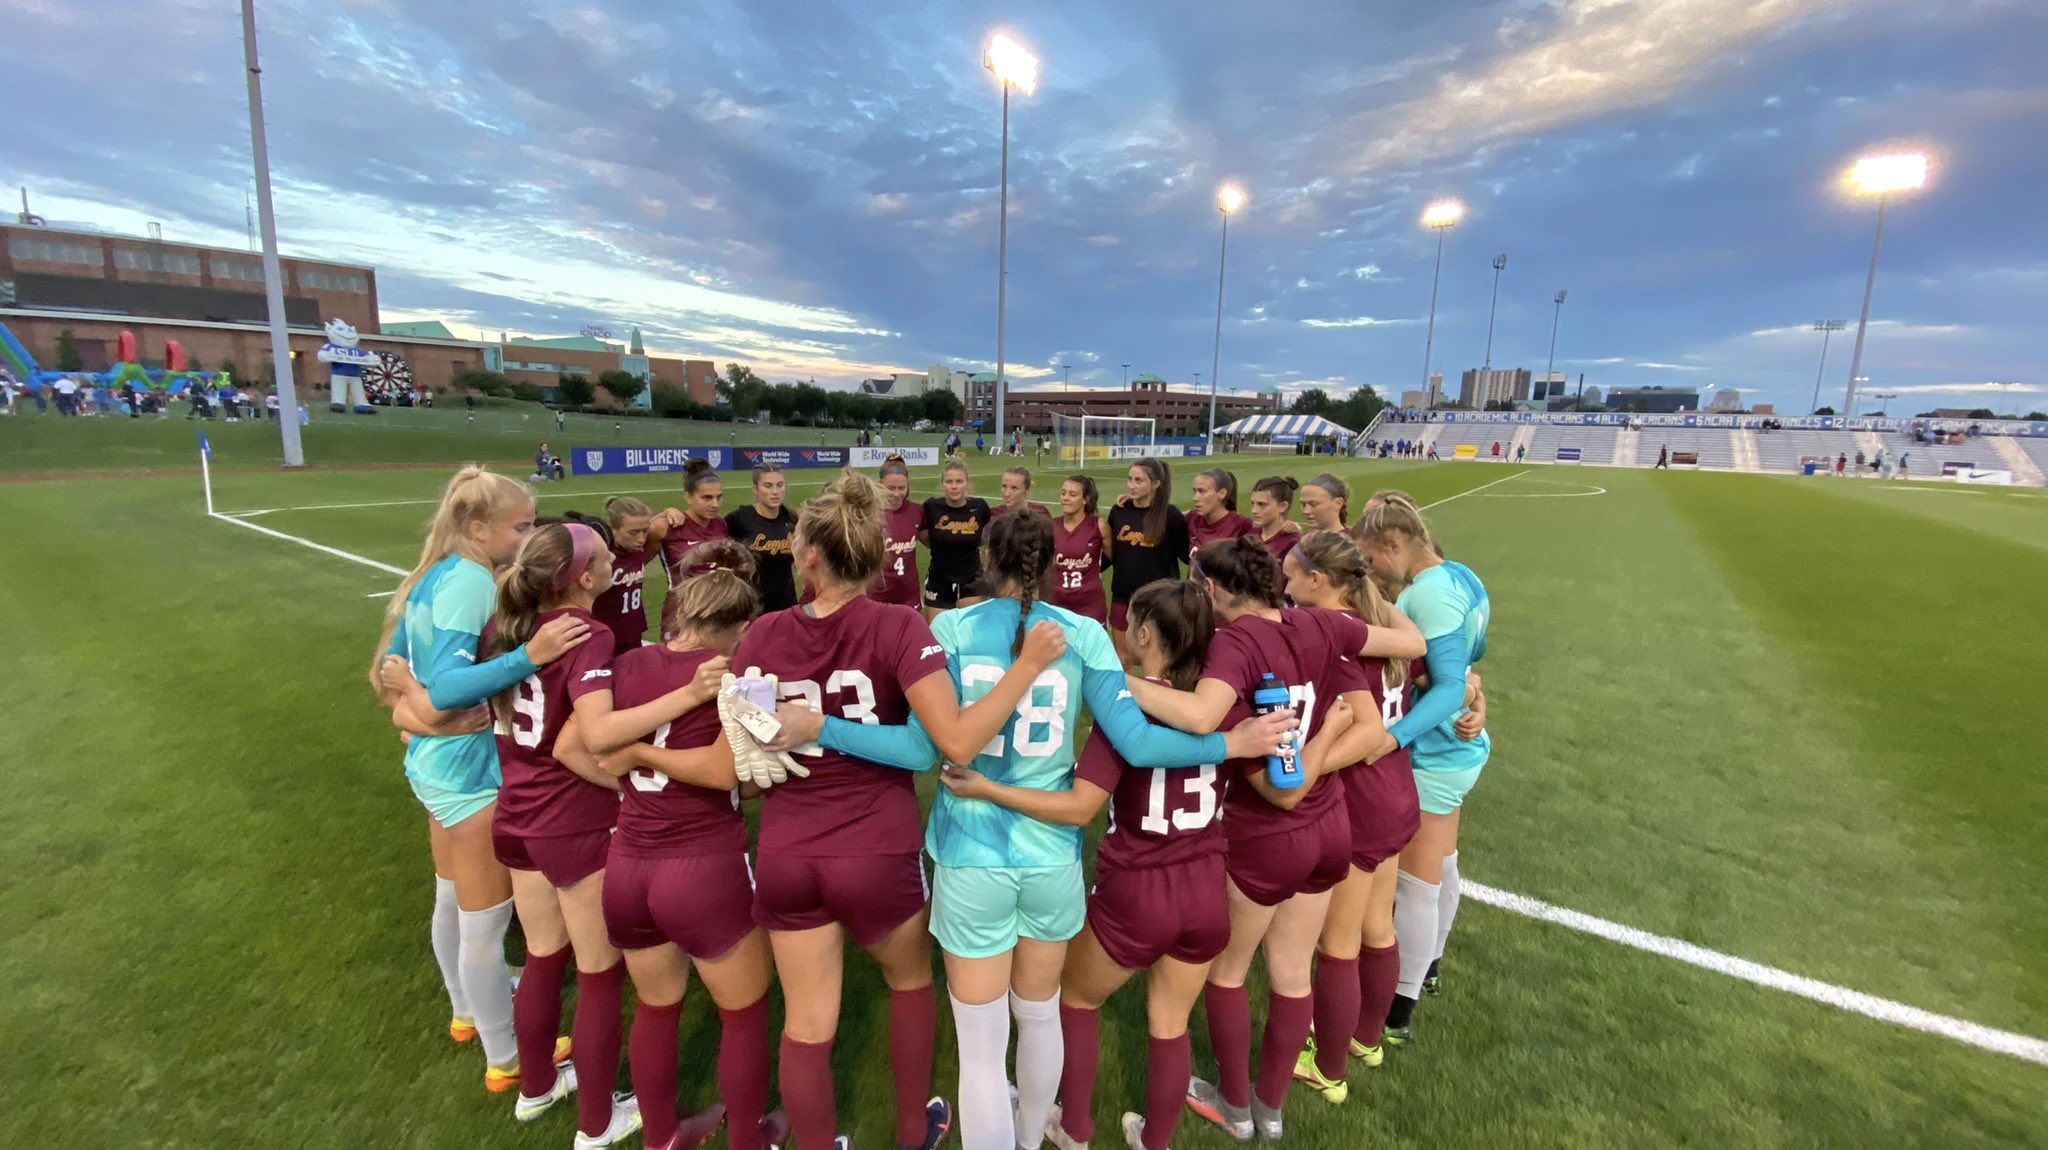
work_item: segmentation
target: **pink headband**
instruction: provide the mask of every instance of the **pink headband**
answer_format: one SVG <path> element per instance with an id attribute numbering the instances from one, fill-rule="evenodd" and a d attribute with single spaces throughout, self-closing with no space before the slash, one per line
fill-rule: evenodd
<path id="1" fill-rule="evenodd" d="M 588 568 L 597 540 L 596 532 L 585 524 L 572 522 L 564 524 L 572 540 L 572 557 L 570 563 L 557 578 L 554 590 L 561 591 L 573 584 Z"/>

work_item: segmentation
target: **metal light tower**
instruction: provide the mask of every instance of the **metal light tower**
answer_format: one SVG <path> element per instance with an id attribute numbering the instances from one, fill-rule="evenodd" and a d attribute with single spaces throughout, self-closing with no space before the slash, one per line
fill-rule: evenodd
<path id="1" fill-rule="evenodd" d="M 1070 390 L 1070 380 L 1071 364 L 1062 363 L 1061 367 L 1063 372 L 1063 392 Z"/>
<path id="2" fill-rule="evenodd" d="M 1224 273 L 1227 260 L 1228 223 L 1235 211 L 1241 208 L 1246 199 L 1245 193 L 1238 187 L 1226 184 L 1217 191 L 1216 204 L 1222 215 L 1222 238 L 1220 252 L 1215 334 L 1212 350 L 1211 390 L 1208 429 L 1212 455 L 1216 423 L 1218 382 L 1220 375 L 1220 340 L 1224 293 Z"/>
<path id="3" fill-rule="evenodd" d="M 1844 418 L 1854 418 L 1858 380 L 1877 268 L 1886 208 L 1890 195 L 1916 190 L 1924 186 L 1927 179 L 1928 160 L 1923 152 L 1867 157 L 1858 160 L 1850 176 L 1856 191 L 1877 197 L 1878 208 L 1873 245 L 1843 411 Z"/>
<path id="4" fill-rule="evenodd" d="M 1553 329 L 1551 337 L 1549 354 L 1546 365 L 1545 381 L 1549 381 L 1554 371 L 1554 359 L 1558 330 L 1561 317 L 1561 309 L 1567 298 L 1567 289 L 1560 289 L 1556 294 L 1554 301 L 1554 308 Z"/>
<path id="5" fill-rule="evenodd" d="M 1125 363 L 1121 365 L 1123 370 L 1123 387 L 1128 390 L 1130 363 Z"/>
<path id="6" fill-rule="evenodd" d="M 1493 340 L 1495 320 L 1497 313 L 1498 289 L 1501 275 L 1507 265 L 1508 259 L 1507 253 L 1501 253 L 1495 259 L 1492 265 L 1495 271 L 1489 317 L 1488 335 L 1483 370 L 1491 372 L 1491 347 Z"/>
<path id="7" fill-rule="evenodd" d="M 1429 205 L 1421 219 L 1424 226 L 1436 229 L 1439 239 L 1433 281 L 1422 378 L 1426 407 L 1433 408 L 1435 399 L 1430 390 L 1430 365 L 1433 348 L 1433 331 L 1441 269 L 1445 233 L 1461 219 L 1464 212 L 1463 204 L 1453 200 L 1444 200 Z"/>
<path id="8" fill-rule="evenodd" d="M 1006 386 L 1005 337 L 1007 266 L 1007 170 L 1010 91 L 1014 86 L 1028 96 L 1035 91 L 1039 61 L 1028 50 L 1004 33 L 997 32 L 990 40 L 984 55 L 984 64 L 998 79 L 1002 89 L 1001 173 L 1000 179 L 997 367 L 995 386 L 995 438 L 1000 444 L 1004 431 Z"/>
<path id="9" fill-rule="evenodd" d="M 1820 392 L 1824 376 L 1829 343 L 1832 333 L 1846 329 L 1846 321 L 1841 319 L 1828 319 L 1812 323 L 1812 330 L 1823 332 L 1823 344 L 1813 397 L 1809 410 L 1809 415 L 1813 415 L 1818 409 Z"/>
<path id="10" fill-rule="evenodd" d="M 305 466 L 286 320 L 281 266 L 279 260 L 264 119 L 253 0 L 241 0 L 254 173 L 262 243 L 265 286 L 276 394 L 278 398 L 283 459 L 285 467 Z"/>

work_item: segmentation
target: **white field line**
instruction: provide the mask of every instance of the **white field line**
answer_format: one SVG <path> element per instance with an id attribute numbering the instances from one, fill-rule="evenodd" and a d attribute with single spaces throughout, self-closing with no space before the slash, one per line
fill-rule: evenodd
<path id="1" fill-rule="evenodd" d="M 1461 889 L 1477 902 L 1528 918 L 1543 921 L 1760 986 L 1785 992 L 1845 1011 L 2039 1065 L 2048 1066 L 2048 1041 L 1940 1014 L 1813 979 L 1666 936 L 1662 936 L 1468 880 Z M 232 515 L 213 513 L 214 518 L 400 577 L 409 572 L 359 555 L 248 522 Z M 1426 505 L 1422 509 L 1435 508 L 1517 477 L 1519 472 Z"/>
<path id="2" fill-rule="evenodd" d="M 1746 982 L 1791 994 L 1865 1017 L 2048 1067 L 2048 1041 L 1940 1014 L 1799 975 L 1666 936 L 1660 935 L 1467 880 L 1461 887 L 1463 895 L 1488 906 L 1560 926 Z"/>

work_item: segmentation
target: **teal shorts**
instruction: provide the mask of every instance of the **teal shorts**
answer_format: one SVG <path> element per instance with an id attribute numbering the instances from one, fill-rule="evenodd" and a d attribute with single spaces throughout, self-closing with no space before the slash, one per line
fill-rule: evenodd
<path id="1" fill-rule="evenodd" d="M 1085 920 L 1085 898 L 1081 863 L 1077 862 L 1049 867 L 935 867 L 932 887 L 930 931 L 945 952 L 960 958 L 987 958 L 1009 952 L 1021 938 L 1063 943 L 1078 934 Z"/>
<path id="2" fill-rule="evenodd" d="M 1449 815 L 1458 809 L 1484 769 L 1483 765 L 1461 770 L 1440 770 L 1414 769 L 1413 774 L 1421 811 L 1435 815 Z"/>
<path id="3" fill-rule="evenodd" d="M 493 803 L 499 795 L 496 788 L 473 792 L 452 791 L 408 776 L 408 781 L 415 795 L 431 816 L 445 828 L 451 828 Z"/>

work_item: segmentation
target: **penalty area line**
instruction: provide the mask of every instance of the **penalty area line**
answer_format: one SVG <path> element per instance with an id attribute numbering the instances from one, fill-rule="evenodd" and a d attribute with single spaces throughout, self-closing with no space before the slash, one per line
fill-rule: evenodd
<path id="1" fill-rule="evenodd" d="M 1488 906 L 1559 926 L 1745 982 L 1801 997 L 1833 1008 L 2043 1066 L 2048 1066 L 2048 1041 L 1944 1015 L 1800 975 L 1693 944 L 1468 880 L 1462 884 L 1462 894 Z"/>

